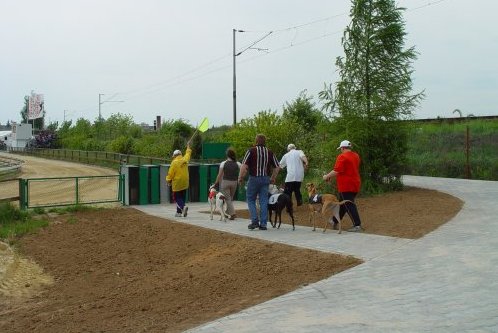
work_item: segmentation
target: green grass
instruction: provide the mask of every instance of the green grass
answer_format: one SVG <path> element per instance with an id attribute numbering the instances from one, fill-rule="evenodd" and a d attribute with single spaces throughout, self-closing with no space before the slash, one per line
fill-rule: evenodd
<path id="1" fill-rule="evenodd" d="M 35 208 L 30 211 L 24 211 L 19 209 L 8 202 L 0 203 L 0 240 L 4 240 L 8 242 L 12 242 L 16 238 L 29 233 L 34 232 L 40 228 L 46 227 L 50 223 L 46 219 L 42 218 L 47 212 L 44 208 Z M 104 208 L 81 205 L 75 205 L 62 208 L 50 208 L 47 213 L 54 213 L 61 214 L 72 213 L 82 211 L 98 210 Z M 71 224 L 77 223 L 78 221 L 76 217 L 70 216 L 67 221 Z"/>
<path id="2" fill-rule="evenodd" d="M 47 212 L 52 213 L 62 214 L 75 212 L 88 211 L 93 211 L 97 210 L 104 209 L 103 207 L 97 207 L 86 205 L 70 205 L 72 206 L 50 208 Z"/>
<path id="3" fill-rule="evenodd" d="M 435 122 L 427 123 L 413 122 L 413 133 L 409 141 L 408 161 L 407 174 L 429 176 L 456 178 L 466 178 L 467 154 L 466 144 L 467 140 L 467 126 L 469 130 L 468 140 L 469 144 L 469 164 L 472 179 L 489 180 L 498 180 L 498 120 L 476 120 L 468 119 L 461 122 Z"/>
<path id="4" fill-rule="evenodd" d="M 43 219 L 34 219 L 31 213 L 20 210 L 9 203 L 0 203 L 0 239 L 5 240 L 9 240 L 34 231 L 42 227 L 47 226 L 49 222 Z"/>

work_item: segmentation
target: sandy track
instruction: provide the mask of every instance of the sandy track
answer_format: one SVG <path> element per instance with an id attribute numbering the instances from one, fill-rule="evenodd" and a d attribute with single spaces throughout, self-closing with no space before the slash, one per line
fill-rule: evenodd
<path id="1" fill-rule="evenodd" d="M 114 175 L 119 174 L 117 170 L 89 165 L 57 160 L 53 160 L 35 157 L 4 153 L 0 153 L 0 156 L 13 157 L 23 160 L 24 162 L 21 168 L 20 178 L 40 178 L 63 177 L 98 176 Z M 37 205 L 41 205 L 56 201 L 63 203 L 71 203 L 74 196 L 74 184 L 68 180 L 64 181 L 54 181 L 42 183 L 36 182 L 32 183 L 33 188 L 29 191 L 33 196 L 33 203 Z M 109 199 L 115 197 L 117 189 L 116 179 L 94 179 L 89 186 L 82 188 L 83 194 L 87 198 L 93 195 L 100 199 Z M 14 197 L 19 196 L 18 181 L 0 183 L 0 198 Z"/>

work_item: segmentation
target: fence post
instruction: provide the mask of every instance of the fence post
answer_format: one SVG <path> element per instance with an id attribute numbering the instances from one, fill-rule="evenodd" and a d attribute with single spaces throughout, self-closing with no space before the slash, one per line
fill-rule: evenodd
<path id="1" fill-rule="evenodd" d="M 20 178 L 19 179 L 19 201 L 21 210 L 26 210 L 27 208 L 27 195 L 26 190 L 27 188 L 26 183 L 27 185 L 27 180 Z"/>
<path id="2" fill-rule="evenodd" d="M 79 177 L 75 177 L 75 191 L 76 199 L 75 197 L 76 205 L 80 204 L 79 203 L 79 190 L 78 186 L 79 182 Z"/>
<path id="3" fill-rule="evenodd" d="M 119 198 L 123 206 L 125 205 L 125 175 L 121 173 L 121 169 L 120 171 L 119 180 L 119 194 L 120 198 Z"/>

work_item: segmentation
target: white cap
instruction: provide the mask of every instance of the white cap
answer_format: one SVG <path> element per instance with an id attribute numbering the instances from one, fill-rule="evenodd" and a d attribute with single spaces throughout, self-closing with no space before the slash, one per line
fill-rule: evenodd
<path id="1" fill-rule="evenodd" d="M 177 149 L 177 151 L 176 149 L 173 153 L 173 157 L 180 155 L 182 155 L 181 151 Z"/>
<path id="2" fill-rule="evenodd" d="M 346 148 L 350 149 L 352 146 L 351 142 L 347 140 L 342 140 L 338 148 L 336 149 L 339 150 L 341 148 Z"/>
<path id="3" fill-rule="evenodd" d="M 289 151 L 293 149 L 296 149 L 296 146 L 295 145 L 291 143 L 291 145 L 290 143 L 287 147 L 288 152 Z"/>

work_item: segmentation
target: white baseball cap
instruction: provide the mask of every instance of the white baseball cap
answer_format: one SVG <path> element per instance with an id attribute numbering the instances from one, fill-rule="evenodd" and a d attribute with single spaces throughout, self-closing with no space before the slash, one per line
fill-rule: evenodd
<path id="1" fill-rule="evenodd" d="M 181 151 L 177 149 L 177 151 L 176 149 L 173 153 L 173 157 L 180 155 L 182 155 L 182 152 Z"/>
<path id="2" fill-rule="evenodd" d="M 338 148 L 336 149 L 339 150 L 341 148 L 351 148 L 352 146 L 351 142 L 347 140 L 342 140 Z"/>

